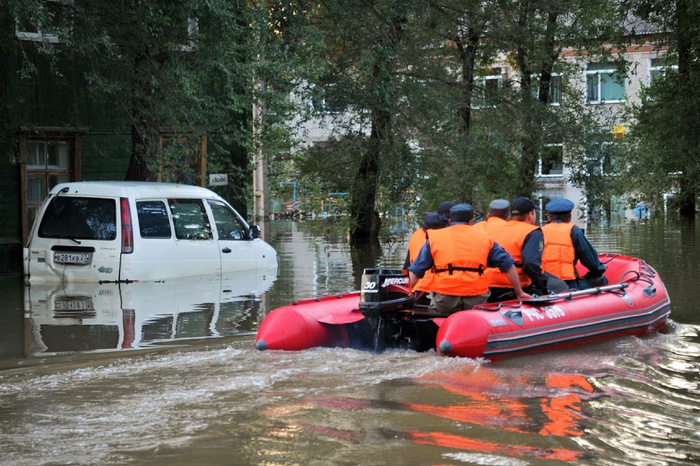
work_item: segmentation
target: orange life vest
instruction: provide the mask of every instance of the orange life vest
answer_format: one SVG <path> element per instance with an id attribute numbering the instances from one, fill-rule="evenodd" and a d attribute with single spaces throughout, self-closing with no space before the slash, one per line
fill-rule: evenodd
<path id="1" fill-rule="evenodd" d="M 488 292 L 488 282 L 484 273 L 490 252 L 495 242 L 485 233 L 467 224 L 457 224 L 438 230 L 430 231 L 430 246 L 434 265 L 433 270 L 434 276 L 431 286 L 431 290 L 437 293 L 454 296 L 476 296 Z"/>
<path id="2" fill-rule="evenodd" d="M 575 251 L 571 237 L 571 231 L 574 225 L 573 223 L 552 222 L 542 227 L 544 239 L 544 249 L 542 257 L 542 270 L 551 274 L 563 280 L 572 280 L 577 278 L 574 265 L 575 261 Z"/>
<path id="3" fill-rule="evenodd" d="M 425 244 L 428 237 L 428 233 L 425 229 L 421 227 L 413 233 L 409 241 L 408 248 L 409 260 L 409 264 L 413 263 L 416 259 L 421 249 Z M 431 283 L 433 278 L 433 274 L 431 270 L 427 270 L 422 278 L 418 280 L 412 289 L 415 291 L 429 292 Z"/>
<path id="4" fill-rule="evenodd" d="M 511 220 L 494 235 L 495 242 L 502 247 L 513 257 L 518 274 L 520 283 L 522 287 L 528 286 L 532 282 L 527 274 L 523 272 L 523 266 L 522 249 L 526 236 L 539 227 L 517 220 Z M 506 275 L 496 268 L 490 268 L 487 273 L 490 287 L 507 288 L 513 288 Z"/>
<path id="5" fill-rule="evenodd" d="M 486 220 L 473 225 L 474 228 L 483 230 L 492 236 L 495 236 L 497 233 L 508 225 L 508 221 L 505 220 L 499 217 L 490 217 Z"/>

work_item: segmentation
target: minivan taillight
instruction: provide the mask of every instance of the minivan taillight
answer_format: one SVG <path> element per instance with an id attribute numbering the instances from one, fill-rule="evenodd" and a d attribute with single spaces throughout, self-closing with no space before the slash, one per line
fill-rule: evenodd
<path id="1" fill-rule="evenodd" d="M 133 253 L 133 235 L 132 220 L 128 198 L 120 198 L 121 222 L 121 230 L 122 242 L 121 253 Z"/>

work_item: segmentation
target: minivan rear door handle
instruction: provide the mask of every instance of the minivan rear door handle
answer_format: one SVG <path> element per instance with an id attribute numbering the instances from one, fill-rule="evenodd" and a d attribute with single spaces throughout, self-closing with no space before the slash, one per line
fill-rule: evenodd
<path id="1" fill-rule="evenodd" d="M 230 248 L 226 247 L 222 249 L 222 252 L 225 253 L 230 253 L 233 251 Z"/>

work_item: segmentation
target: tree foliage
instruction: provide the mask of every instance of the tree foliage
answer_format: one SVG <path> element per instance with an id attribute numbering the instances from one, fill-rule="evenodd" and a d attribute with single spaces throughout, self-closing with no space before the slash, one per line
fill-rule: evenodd
<path id="1" fill-rule="evenodd" d="M 668 47 L 665 63 L 667 70 L 664 76 L 654 80 L 650 86 L 642 91 L 642 103 L 632 108 L 636 123 L 633 127 L 627 146 L 628 151 L 626 176 L 629 188 L 641 199 L 658 206 L 662 196 L 667 193 L 674 193 L 682 216 L 695 216 L 697 196 L 700 191 L 700 113 L 698 103 L 700 99 L 700 4 L 687 0 L 636 0 L 635 5 L 636 14 L 665 31 L 667 39 L 662 44 Z"/>
<path id="2" fill-rule="evenodd" d="M 71 27 L 63 31 L 62 50 L 43 43 L 42 52 L 55 61 L 62 54 L 80 59 L 95 103 L 119 102 L 118 112 L 131 124 L 132 152 L 129 179 L 152 179 L 162 165 L 192 149 L 186 145 L 205 133 L 217 135 L 211 163 L 225 166 L 231 144 L 264 155 L 270 162 L 271 187 L 295 179 L 322 195 L 332 191 L 350 193 L 351 237 L 357 240 L 376 238 L 380 225 L 378 211 L 386 210 L 386 203 L 411 203 L 419 211 L 432 211 L 441 200 L 466 201 L 481 207 L 494 197 L 530 196 L 535 190 L 535 166 L 549 144 L 564 144 L 573 182 L 583 187 L 592 206 L 619 191 L 622 171 L 641 191 L 658 195 L 673 186 L 680 191 L 686 210 L 693 210 L 698 187 L 697 144 L 698 35 L 698 5 L 690 0 L 631 0 L 615 2 L 600 0 L 428 0 L 324 0 L 318 1 L 244 0 L 74 0 Z M 671 33 L 659 42 L 678 63 L 678 73 L 659 80 L 643 93 L 643 103 L 633 111 L 637 123 L 625 145 L 613 142 L 612 123 L 622 117 L 586 106 L 579 83 L 584 60 L 618 61 L 632 32 L 624 20 L 631 12 Z M 322 146 L 297 152 L 295 135 L 305 121 L 321 115 L 328 122 L 329 140 Z M 15 14 L 50 15 L 39 0 L 5 0 Z M 501 87 L 487 86 L 482 77 L 498 62 L 516 73 L 504 76 Z M 158 140 L 164 128 L 185 136 L 165 150 Z M 555 78 L 561 95 L 557 106 L 551 105 Z M 624 159 L 610 157 L 631 146 Z M 252 107 L 263 111 L 251 118 Z"/>

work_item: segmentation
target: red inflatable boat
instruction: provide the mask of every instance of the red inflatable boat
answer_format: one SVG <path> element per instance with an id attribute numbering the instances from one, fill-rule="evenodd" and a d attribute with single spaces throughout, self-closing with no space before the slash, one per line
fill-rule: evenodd
<path id="1" fill-rule="evenodd" d="M 608 286 L 536 297 L 526 301 L 515 300 L 483 305 L 447 316 L 429 314 L 424 307 L 415 303 L 413 296 L 406 287 L 408 280 L 399 269 L 366 269 L 363 278 L 361 292 L 300 301 L 271 311 L 262 322 L 257 334 L 255 346 L 259 349 L 299 350 L 322 346 L 348 347 L 378 351 L 394 348 L 405 348 L 424 351 L 434 348 L 439 355 L 493 359 L 580 344 L 627 335 L 641 335 L 658 329 L 666 322 L 670 312 L 670 299 L 661 279 L 652 267 L 639 259 L 621 255 L 599 255 L 607 267 Z M 587 271 L 581 268 L 581 276 Z"/>

